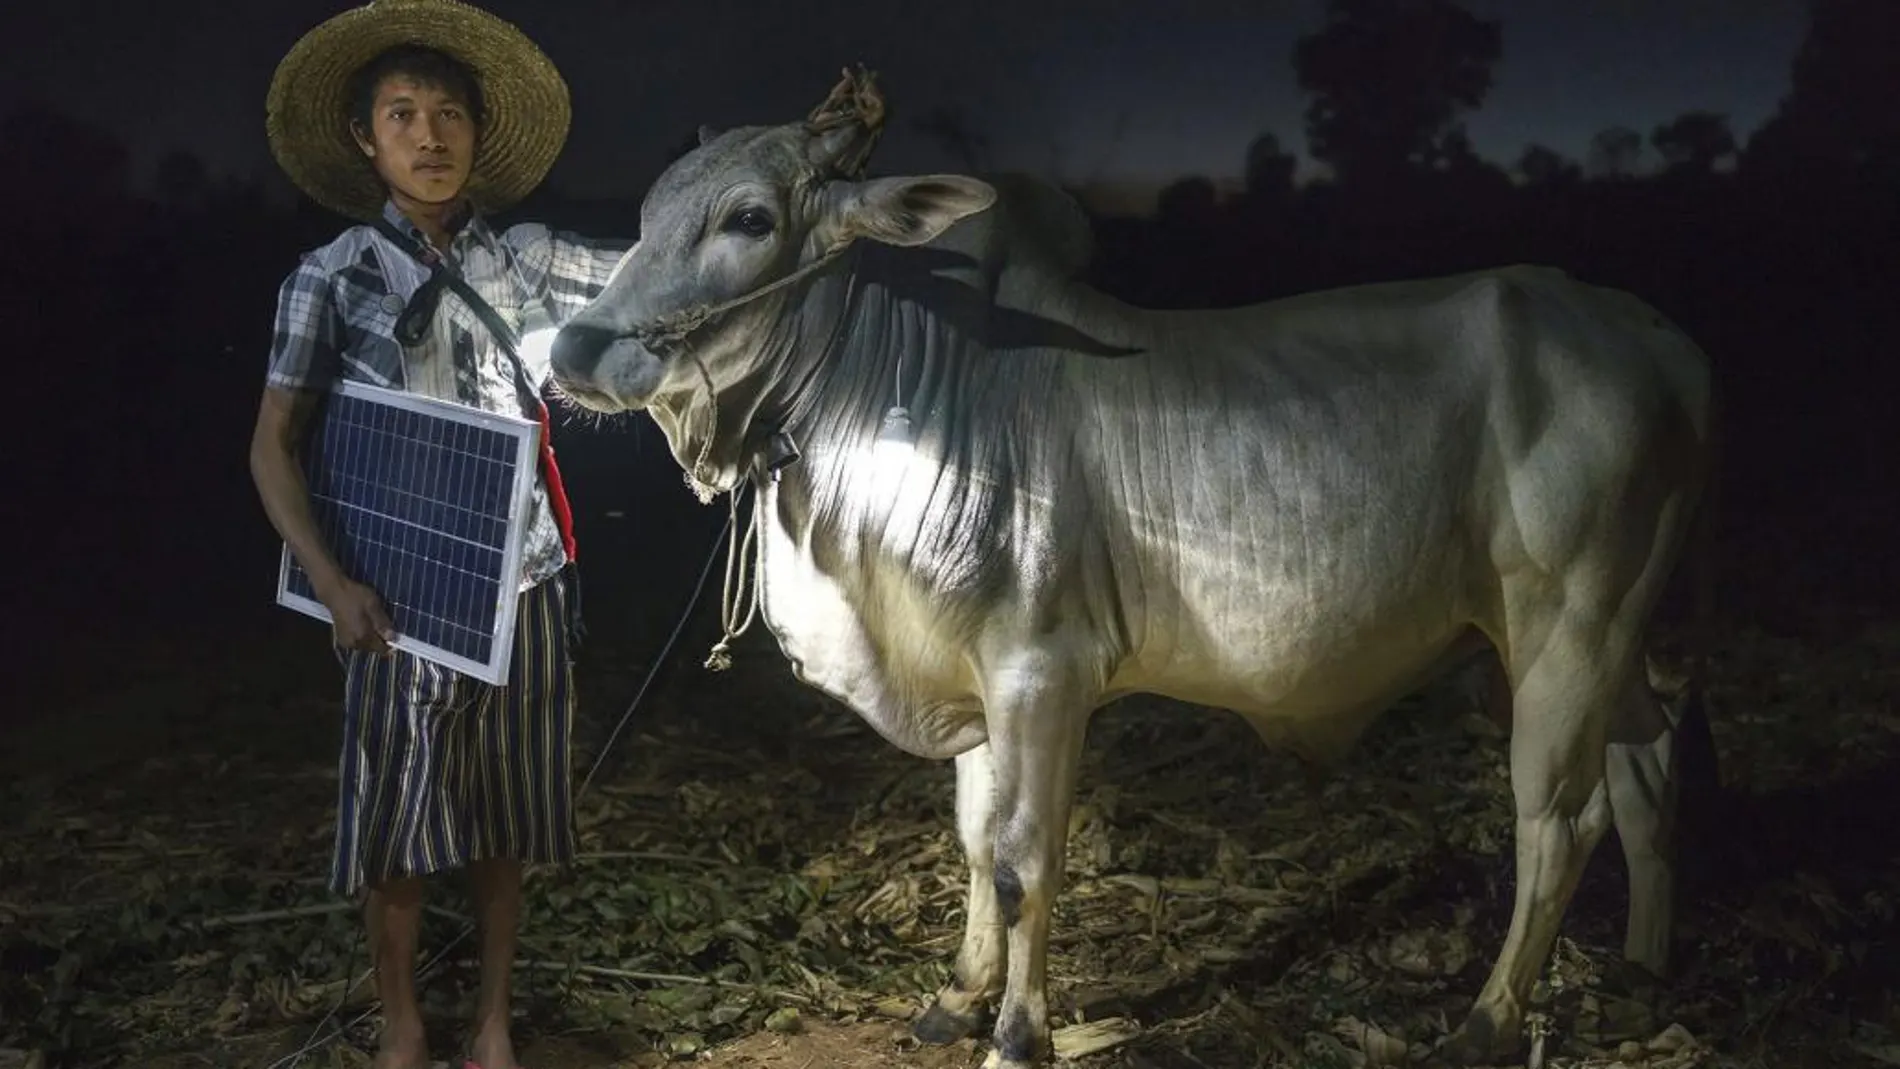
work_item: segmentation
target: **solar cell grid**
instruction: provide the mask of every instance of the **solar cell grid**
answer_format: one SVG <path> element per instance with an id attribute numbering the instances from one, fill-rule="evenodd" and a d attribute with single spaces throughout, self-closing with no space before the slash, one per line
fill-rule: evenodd
<path id="1" fill-rule="evenodd" d="M 378 591 L 388 608 L 402 649 L 494 683 L 505 681 L 511 651 L 523 526 L 538 444 L 536 422 L 419 396 L 346 381 L 327 396 L 316 414 L 302 461 L 317 525 L 344 572 Z M 315 597 L 308 577 L 285 546 L 280 567 L 278 603 L 328 622 L 330 614 Z"/>

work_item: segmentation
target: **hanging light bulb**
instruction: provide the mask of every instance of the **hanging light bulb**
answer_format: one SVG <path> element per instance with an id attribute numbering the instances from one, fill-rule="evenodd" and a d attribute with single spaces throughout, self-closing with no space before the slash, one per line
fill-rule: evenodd
<path id="1" fill-rule="evenodd" d="M 907 450 L 914 447 L 914 436 L 908 411 L 904 406 L 894 405 L 886 411 L 883 417 L 877 441 L 878 446 L 886 448 L 899 447 Z"/>
<path id="2" fill-rule="evenodd" d="M 884 415 L 873 448 L 873 460 L 874 478 L 880 486 L 891 486 L 902 474 L 914 453 L 915 439 L 908 410 L 900 405 L 892 405 Z"/>

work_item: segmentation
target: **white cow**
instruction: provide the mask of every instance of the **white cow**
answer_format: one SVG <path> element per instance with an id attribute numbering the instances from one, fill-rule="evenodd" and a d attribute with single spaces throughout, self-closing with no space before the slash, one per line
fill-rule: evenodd
<path id="1" fill-rule="evenodd" d="M 606 291 L 558 337 L 552 361 L 558 385 L 588 409 L 651 412 L 692 481 L 710 494 L 756 480 L 761 613 L 802 680 L 845 703 L 906 752 L 956 762 L 959 828 L 970 869 L 966 931 L 953 978 L 915 1029 L 936 1042 L 967 1035 L 999 997 L 988 1065 L 1020 1069 L 1047 1055 L 1046 949 L 1081 747 L 1092 710 L 1139 691 L 1236 711 L 1268 741 L 1321 761 L 1336 759 L 1394 699 L 1488 644 L 1508 671 L 1518 883 L 1510 929 L 1489 979 L 1447 1050 L 1466 1060 L 1502 1056 L 1520 1043 L 1525 1001 L 1594 844 L 1614 820 L 1630 861 L 1629 957 L 1660 973 L 1669 953 L 1674 723 L 1644 687 L 1645 631 L 1712 470 L 1710 369 L 1695 345 L 1642 300 L 1533 266 L 1338 290 L 1241 308 L 1182 312 L 1131 308 L 1076 279 L 1089 247 L 1087 222 L 1061 193 L 1033 183 L 946 176 L 859 178 L 882 113 L 868 78 L 852 73 L 808 121 L 712 134 L 661 176 L 643 203 L 641 240 Z M 915 446 L 893 466 L 879 466 L 876 441 L 892 407 L 907 409 Z"/>

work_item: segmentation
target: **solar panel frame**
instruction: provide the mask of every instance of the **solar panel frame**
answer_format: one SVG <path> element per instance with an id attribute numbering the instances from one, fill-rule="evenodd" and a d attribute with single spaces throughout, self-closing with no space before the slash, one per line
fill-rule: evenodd
<path id="1" fill-rule="evenodd" d="M 351 577 L 382 593 L 398 634 L 392 647 L 498 686 L 506 683 L 513 651 L 524 534 L 540 445 L 539 422 L 412 393 L 346 380 L 335 383 L 311 419 L 307 447 L 300 458 L 318 528 L 335 542 L 330 548 L 339 559 L 356 562 Z M 497 463 L 505 469 L 505 508 L 481 513 L 444 494 L 428 497 L 398 486 L 383 456 L 356 475 L 334 470 L 342 464 L 325 447 L 365 430 L 339 421 L 336 399 L 384 408 L 399 429 L 368 432 L 394 435 L 438 452 L 455 448 L 442 442 L 458 426 L 499 436 Z M 502 554 L 496 578 L 477 577 L 494 588 L 491 625 L 479 626 L 488 606 L 472 604 L 478 619 L 457 619 L 434 606 L 413 606 L 392 600 L 386 591 L 402 588 L 395 570 L 403 566 L 400 557 L 420 554 L 367 539 L 351 539 L 336 510 L 350 509 L 372 521 L 402 523 L 412 543 L 427 538 L 479 546 L 479 552 Z M 285 543 L 281 548 L 276 598 L 278 605 L 332 624 L 330 611 L 309 592 L 309 579 Z M 422 520 L 418 510 L 447 506 L 491 523 L 501 522 L 502 545 L 476 543 Z M 425 618 L 447 621 L 449 625 L 483 637 L 488 657 L 474 657 L 423 638 L 403 625 Z M 359 505 L 357 498 L 339 501 L 319 492 L 340 482 L 357 482 L 357 493 L 382 491 L 380 504 L 400 505 L 415 497 L 415 509 L 385 512 Z M 425 557 L 429 564 L 447 571 L 459 571 L 454 564 Z M 433 440 L 415 431 L 426 422 L 435 433 Z M 361 473 L 383 477 L 374 481 L 361 478 Z"/>

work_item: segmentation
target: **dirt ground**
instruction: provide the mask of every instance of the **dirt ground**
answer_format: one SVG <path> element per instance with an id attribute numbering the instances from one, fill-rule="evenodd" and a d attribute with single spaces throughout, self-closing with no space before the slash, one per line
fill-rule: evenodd
<path id="1" fill-rule="evenodd" d="M 1452 693 L 1406 701 L 1333 776 L 1313 783 L 1229 714 L 1141 699 L 1106 709 L 1093 724 L 1051 954 L 1051 1011 L 1069 1041 L 1106 1029 L 1107 1046 L 1070 1062 L 1082 1069 L 1389 1065 L 1422 1060 L 1469 1006 L 1500 943 L 1513 892 L 1505 748 L 1494 727 Z M 732 672 L 676 671 L 634 715 L 580 798 L 584 859 L 570 871 L 532 874 L 519 982 L 524 1063 L 538 1069 L 691 1063 L 721 1069 L 941 1069 L 981 1064 L 982 1044 L 919 1049 L 904 1025 L 943 980 L 958 936 L 964 880 L 952 827 L 952 769 L 899 754 L 844 711 L 795 684 L 770 642 L 746 640 Z M 0 1066 L 362 1066 L 375 1033 L 355 918 L 321 888 L 334 786 L 335 670 L 316 645 L 268 645 L 152 652 L 147 666 L 10 733 L 0 816 Z M 1624 902 L 1623 865 L 1612 835 L 1596 853 L 1534 1005 L 1542 1065 L 1804 1067 L 1900 1064 L 1894 908 L 1900 893 L 1900 620 L 1836 610 L 1765 631 L 1725 627 L 1714 679 L 1713 722 L 1728 794 L 1697 841 L 1680 917 L 1680 975 L 1660 989 L 1619 968 Z M 465 902 L 454 884 L 443 885 L 425 925 L 426 987 L 437 1057 L 453 1058 L 472 980 Z M 576 769 L 590 771 L 644 672 L 647 647 L 594 650 L 581 675 L 587 703 Z"/>

